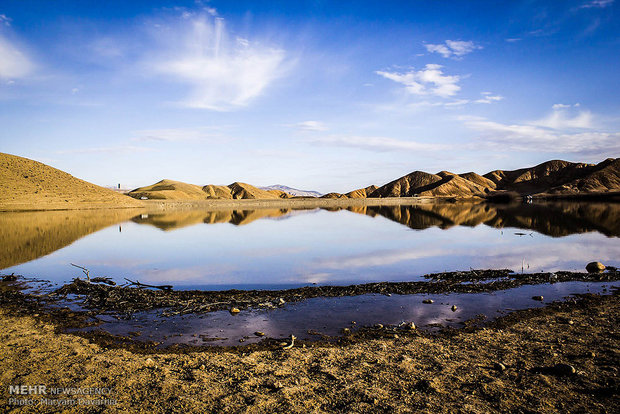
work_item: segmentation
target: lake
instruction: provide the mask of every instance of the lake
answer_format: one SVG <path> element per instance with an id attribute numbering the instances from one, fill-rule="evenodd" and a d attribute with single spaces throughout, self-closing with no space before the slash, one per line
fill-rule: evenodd
<path id="1" fill-rule="evenodd" d="M 176 289 L 281 289 L 312 285 L 338 285 L 388 281 L 417 281 L 427 273 L 488 268 L 508 268 L 518 272 L 553 272 L 561 270 L 583 271 L 589 261 L 598 261 L 620 268 L 620 206 L 616 204 L 592 203 L 565 203 L 498 205 L 479 203 L 437 203 L 431 204 L 296 210 L 280 209 L 150 212 L 123 210 L 0 213 L 1 274 L 16 274 L 48 280 L 56 284 L 65 283 L 83 274 L 72 263 L 88 268 L 91 276 L 106 276 L 122 284 L 125 278 L 151 284 L 170 284 Z M 536 306 L 531 300 L 532 291 L 545 292 L 545 302 L 572 294 L 609 288 L 609 284 L 572 282 L 538 287 L 526 286 L 514 290 L 488 294 L 441 296 L 440 302 L 467 304 L 455 314 L 423 307 L 407 295 L 398 296 L 367 295 L 351 298 L 315 298 L 270 311 L 243 312 L 233 325 L 227 312 L 213 313 L 197 321 L 188 321 L 183 331 L 220 329 L 230 343 L 241 335 L 240 326 L 253 326 L 245 331 L 257 330 L 256 326 L 269 325 L 273 335 L 280 335 L 297 327 L 300 335 L 312 328 L 333 334 L 347 321 L 356 320 L 361 324 L 394 323 L 415 317 L 418 321 L 456 323 L 480 313 L 498 314 L 513 309 Z M 110 329 L 120 332 L 130 329 L 110 321 Z"/>

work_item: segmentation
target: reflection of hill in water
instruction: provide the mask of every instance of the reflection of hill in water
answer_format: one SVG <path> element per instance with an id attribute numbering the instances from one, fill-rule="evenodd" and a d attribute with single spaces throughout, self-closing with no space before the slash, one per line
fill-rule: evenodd
<path id="1" fill-rule="evenodd" d="M 68 245 L 81 238 L 111 225 L 128 220 L 136 214 L 135 210 L 127 209 L 117 209 L 113 210 L 91 210 L 0 213 L 0 269 L 17 265 L 51 253 Z"/>
<path id="2" fill-rule="evenodd" d="M 496 228 L 513 227 L 529 230 L 554 237 L 558 237 L 594 231 L 610 236 L 620 237 L 620 204 L 608 203 L 557 203 L 535 204 L 499 205 L 480 203 L 437 203 L 408 206 L 374 206 L 348 209 L 353 212 L 373 216 L 380 215 L 414 229 L 423 229 L 431 227 L 449 228 L 455 226 L 475 226 L 483 224 Z"/>
<path id="3" fill-rule="evenodd" d="M 214 211 L 194 210 L 160 213 L 138 216 L 132 219 L 135 223 L 152 225 L 162 230 L 167 231 L 203 223 L 207 224 L 226 223 L 230 223 L 236 225 L 244 225 L 263 218 L 277 218 L 292 214 L 294 210 L 286 208 L 281 209 L 234 210 L 218 210 Z"/>

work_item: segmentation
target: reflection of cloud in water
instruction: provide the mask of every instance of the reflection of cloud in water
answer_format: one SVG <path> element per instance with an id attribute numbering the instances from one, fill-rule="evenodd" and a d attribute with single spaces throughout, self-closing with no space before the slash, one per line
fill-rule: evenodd
<path id="1" fill-rule="evenodd" d="M 306 247 L 283 247 L 279 248 L 264 248 L 248 249 L 241 252 L 244 256 L 253 257 L 262 257 L 281 256 L 292 255 L 302 253 L 309 249 Z"/>
<path id="2" fill-rule="evenodd" d="M 233 266 L 220 264 L 221 265 L 214 264 L 210 265 L 205 265 L 182 268 L 161 269 L 145 269 L 135 272 L 146 280 L 144 281 L 157 282 L 208 282 L 211 284 L 221 284 L 235 282 L 230 279 L 229 274 L 237 269 Z"/>
<path id="3" fill-rule="evenodd" d="M 378 251 L 352 256 L 337 258 L 332 258 L 316 262 L 316 266 L 322 268 L 336 269 L 355 268 L 377 266 L 384 266 L 397 263 L 404 261 L 414 260 L 424 258 L 442 256 L 449 252 L 445 249 L 431 249 L 424 251 L 416 248 L 414 249 L 398 249 L 386 251 Z"/>

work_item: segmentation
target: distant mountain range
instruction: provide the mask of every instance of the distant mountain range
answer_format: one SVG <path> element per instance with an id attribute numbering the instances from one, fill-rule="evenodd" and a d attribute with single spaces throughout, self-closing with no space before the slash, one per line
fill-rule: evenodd
<path id="1" fill-rule="evenodd" d="M 575 163 L 558 160 L 548 161 L 532 167 L 515 170 L 497 170 L 481 175 L 471 172 L 460 174 L 443 171 L 433 174 L 420 171 L 413 172 L 381 186 L 372 185 L 345 193 L 331 193 L 324 195 L 314 191 L 300 190 L 281 185 L 260 188 L 244 183 L 236 182 L 226 186 L 218 185 L 196 185 L 165 179 L 152 185 L 138 188 L 127 193 L 135 199 L 202 200 L 215 199 L 287 199 L 295 197 L 312 197 L 352 199 L 367 198 L 414 197 L 418 196 L 456 198 L 492 198 L 498 196 L 522 196 L 527 195 L 548 197 L 599 196 L 620 198 L 620 158 L 609 158 L 597 164 Z M 59 209 L 114 207 L 141 207 L 142 203 L 111 190 L 86 182 L 54 168 L 38 162 L 13 155 L 0 153 L 0 210 Z"/>
<path id="2" fill-rule="evenodd" d="M 277 184 L 265 187 L 259 187 L 259 189 L 266 190 L 277 190 L 282 191 L 296 197 L 321 197 L 323 194 L 316 191 L 306 190 L 301 190 L 282 185 Z"/>

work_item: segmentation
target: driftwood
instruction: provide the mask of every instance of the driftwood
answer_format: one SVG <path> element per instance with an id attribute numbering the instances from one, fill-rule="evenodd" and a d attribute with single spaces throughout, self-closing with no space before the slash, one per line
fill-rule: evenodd
<path id="1" fill-rule="evenodd" d="M 90 282 L 91 280 L 89 274 L 89 270 L 87 268 L 71 263 L 69 263 L 73 266 L 82 269 L 83 273 L 86 275 L 88 281 Z"/>
<path id="2" fill-rule="evenodd" d="M 158 289 L 166 291 L 170 291 L 174 288 L 173 287 L 172 285 L 151 285 L 142 283 L 138 281 L 133 281 L 129 279 L 125 278 L 125 280 L 129 282 L 129 286 L 136 286 L 140 288 L 141 288 L 145 287 Z"/>

